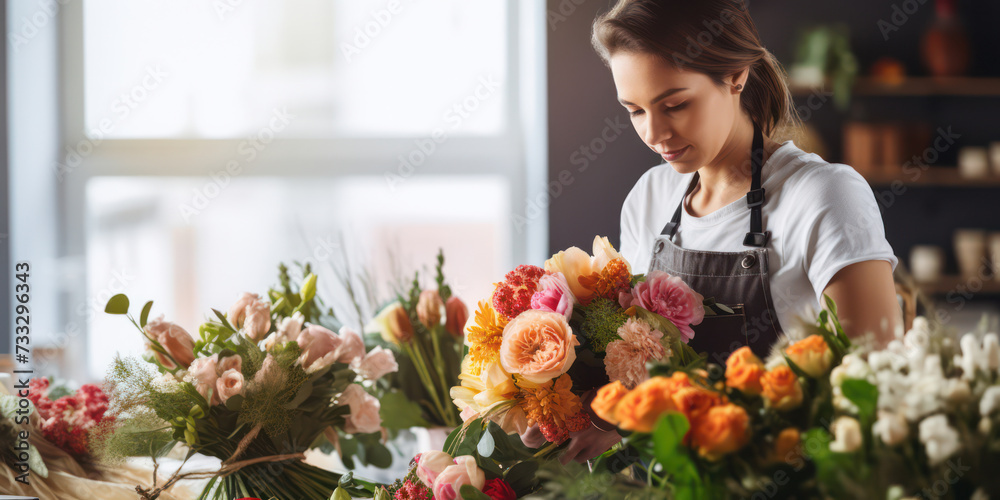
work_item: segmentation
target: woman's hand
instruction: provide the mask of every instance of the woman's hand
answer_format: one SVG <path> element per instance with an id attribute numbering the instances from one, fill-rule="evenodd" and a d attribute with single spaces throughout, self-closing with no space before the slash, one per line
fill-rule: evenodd
<path id="1" fill-rule="evenodd" d="M 571 434 L 569 445 L 560 457 L 560 462 L 564 465 L 568 463 L 572 460 L 579 462 L 584 462 L 598 456 L 606 451 L 621 440 L 621 437 L 616 430 L 604 431 L 593 426 L 586 428 L 588 429 Z"/>
<path id="2" fill-rule="evenodd" d="M 547 442 L 540 430 L 537 424 L 528 428 L 524 433 L 520 434 L 521 441 L 526 446 L 530 448 L 538 448 Z"/>

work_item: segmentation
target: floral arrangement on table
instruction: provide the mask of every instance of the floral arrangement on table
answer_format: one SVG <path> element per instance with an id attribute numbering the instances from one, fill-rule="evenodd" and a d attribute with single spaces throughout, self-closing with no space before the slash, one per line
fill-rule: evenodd
<path id="1" fill-rule="evenodd" d="M 435 289 L 423 289 L 420 284 L 419 273 L 415 275 L 408 290 L 398 293 L 395 299 L 384 306 L 364 328 L 366 334 L 378 334 L 380 345 L 392 351 L 399 365 L 399 370 L 383 379 L 381 399 L 387 410 L 386 427 L 394 429 L 440 426 L 454 428 L 460 424 L 459 414 L 448 396 L 450 388 L 458 382 L 461 360 L 464 353 L 464 327 L 468 319 L 468 309 L 462 300 L 454 295 L 443 274 L 444 256 L 439 250 L 435 270 Z"/>
<path id="2" fill-rule="evenodd" d="M 972 333 L 963 337 L 959 346 L 940 330 L 932 331 L 926 319 L 917 318 L 912 329 L 880 351 L 852 344 L 839 322 L 834 302 L 827 297 L 826 308 L 810 328 L 813 333 L 777 352 L 765 363 L 744 347 L 731 354 L 724 368 L 716 365 L 679 367 L 666 363 L 653 368 L 650 379 L 631 389 L 616 381 L 602 387 L 591 404 L 595 413 L 628 434 L 620 445 L 599 458 L 594 468 L 615 473 L 633 465 L 631 482 L 645 482 L 650 488 L 664 490 L 675 498 L 748 498 L 759 494 L 801 497 L 901 499 L 909 494 L 966 499 L 975 491 L 998 495 L 998 479 L 988 472 L 1000 467 L 1000 349 L 996 334 L 987 334 L 981 342 Z"/>
<path id="3" fill-rule="evenodd" d="M 592 419 L 584 400 L 609 379 L 633 387 L 648 377 L 647 363 L 669 359 L 689 363 L 701 359 L 685 343 L 692 335 L 690 324 L 698 324 L 706 314 L 715 314 L 714 303 L 702 297 L 677 278 L 661 273 L 633 276 L 630 266 L 604 237 L 594 238 L 592 254 L 573 246 L 556 254 L 541 266 L 523 265 L 506 274 L 488 299 L 479 302 L 473 317 L 464 326 L 468 352 L 461 364 L 460 384 L 450 389 L 454 403 L 461 411 L 463 425 L 450 434 L 442 451 L 415 457 L 411 473 L 391 489 L 396 499 L 425 498 L 428 491 L 437 499 L 464 498 L 519 498 L 540 488 L 535 471 L 560 453 L 571 436 L 592 426 Z M 536 425 L 548 443 L 535 449 L 525 446 L 518 436 Z M 427 469 L 445 465 L 469 471 L 460 480 L 442 472 L 441 477 L 425 473 Z M 506 485 L 509 489 L 486 485 Z"/>
<path id="4" fill-rule="evenodd" d="M 267 298 L 244 292 L 226 314 L 213 309 L 215 318 L 201 325 L 197 341 L 179 325 L 160 319 L 148 319 L 153 302 L 146 302 L 137 321 L 128 312 L 130 303 L 124 294 L 110 298 L 105 311 L 126 316 L 143 334 L 148 346 L 145 361 L 117 358 L 108 379 L 111 397 L 111 411 L 117 418 L 102 446 L 106 460 L 136 455 L 161 457 L 181 442 L 190 448 L 187 458 L 197 453 L 222 459 L 221 469 L 209 473 L 176 473 L 164 485 L 136 489 L 145 498 L 153 498 L 180 478 L 210 478 L 201 498 L 328 498 L 341 481 L 341 476 L 303 463 L 304 452 L 321 443 L 338 442 L 338 434 L 381 436 L 380 404 L 364 388 L 397 368 L 392 353 L 377 347 L 367 353 L 361 336 L 345 326 L 336 333 L 320 324 L 322 305 L 316 298 L 316 276 L 305 266 L 301 285 L 294 286 L 285 267 L 281 266 L 280 286 L 268 292 Z M 353 494 L 370 494 L 373 485 L 353 479 L 342 486 Z M 375 440 L 376 448 L 360 449 L 357 455 L 391 457 L 387 449 Z"/>

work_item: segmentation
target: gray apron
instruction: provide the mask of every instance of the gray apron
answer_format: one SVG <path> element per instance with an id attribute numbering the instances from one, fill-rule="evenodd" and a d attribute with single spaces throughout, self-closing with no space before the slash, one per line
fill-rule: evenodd
<path id="1" fill-rule="evenodd" d="M 674 214 L 655 241 L 651 263 L 647 273 L 658 270 L 681 278 L 694 290 L 732 308 L 735 314 L 727 315 L 706 316 L 700 324 L 691 326 L 695 334 L 688 344 L 697 351 L 708 353 L 708 361 L 724 365 L 730 353 L 743 346 L 749 346 L 754 353 L 763 358 L 768 355 L 782 331 L 774 308 L 770 290 L 767 244 L 771 233 L 763 231 L 761 210 L 764 203 L 764 190 L 761 186 L 763 139 L 760 128 L 755 123 L 752 153 L 752 176 L 751 189 L 747 194 L 747 203 L 751 213 L 750 230 L 743 241 L 748 250 L 740 252 L 722 252 L 686 250 L 673 243 L 672 239 L 679 225 L 685 199 L 697 185 L 700 175 L 695 174 Z"/>

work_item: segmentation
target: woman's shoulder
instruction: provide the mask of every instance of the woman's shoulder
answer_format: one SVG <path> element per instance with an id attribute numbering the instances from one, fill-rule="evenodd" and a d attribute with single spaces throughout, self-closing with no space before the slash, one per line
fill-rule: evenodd
<path id="1" fill-rule="evenodd" d="M 785 194 L 796 198 L 822 200 L 841 199 L 845 197 L 857 196 L 874 199 L 870 186 L 861 174 L 851 166 L 841 163 L 831 163 L 815 153 L 805 151 L 797 147 L 792 140 L 784 142 L 775 155 L 780 155 L 773 176 Z M 769 184 L 765 178 L 765 188 Z"/>

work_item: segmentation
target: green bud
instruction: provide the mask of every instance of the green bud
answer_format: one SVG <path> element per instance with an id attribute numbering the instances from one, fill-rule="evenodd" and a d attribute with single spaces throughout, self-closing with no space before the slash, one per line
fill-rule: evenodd
<path id="1" fill-rule="evenodd" d="M 338 487 L 333 493 L 330 500 L 351 500 L 351 496 L 347 491 L 340 487 Z"/>
<path id="2" fill-rule="evenodd" d="M 195 424 L 193 420 L 187 420 L 186 423 L 186 427 L 187 431 L 194 433 L 197 433 L 197 430 Z"/>
<path id="3" fill-rule="evenodd" d="M 195 446 L 197 443 L 197 434 L 193 432 L 189 431 L 185 431 L 185 439 L 186 443 L 190 446 Z"/>
<path id="4" fill-rule="evenodd" d="M 316 292 L 317 275 L 310 273 L 307 277 L 301 288 L 300 292 L 300 296 L 303 302 L 306 302 L 310 300 L 314 297 Z"/>
<path id="5" fill-rule="evenodd" d="M 381 487 L 376 490 L 374 495 L 373 500 L 392 500 L 392 496 L 391 496 L 386 488 Z"/>
<path id="6" fill-rule="evenodd" d="M 198 405 L 194 405 L 189 412 L 189 417 L 193 419 L 202 419 L 205 415 L 204 410 Z"/>

